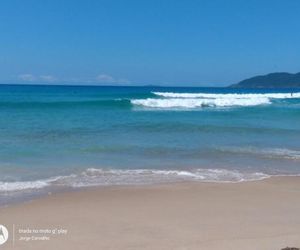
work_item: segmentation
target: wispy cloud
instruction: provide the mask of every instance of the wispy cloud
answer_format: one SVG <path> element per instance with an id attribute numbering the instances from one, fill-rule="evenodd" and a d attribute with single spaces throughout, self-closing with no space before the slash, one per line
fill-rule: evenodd
<path id="1" fill-rule="evenodd" d="M 52 75 L 44 74 L 46 75 L 41 75 L 28 73 L 24 73 L 17 76 L 18 80 L 25 83 L 55 83 L 76 84 L 93 84 L 91 85 L 98 84 L 104 85 L 107 84 L 130 84 L 130 81 L 126 79 L 114 77 L 108 74 L 103 73 L 93 77 L 94 76 L 88 77 L 75 77 L 77 76 L 63 78 L 59 77 L 59 78 Z"/>
<path id="2" fill-rule="evenodd" d="M 42 81 L 53 82 L 57 81 L 57 78 L 51 75 L 42 75 L 39 77 Z"/>
<path id="3" fill-rule="evenodd" d="M 23 81 L 32 82 L 36 80 L 36 77 L 34 75 L 30 74 L 22 74 L 18 76 L 19 79 Z"/>
<path id="4" fill-rule="evenodd" d="M 57 81 L 57 78 L 51 75 L 37 75 L 31 74 L 25 73 L 27 74 L 20 74 L 18 77 L 19 80 L 26 82 L 46 82 L 48 83 Z"/>
<path id="5" fill-rule="evenodd" d="M 104 83 L 113 83 L 117 81 L 111 76 L 106 74 L 101 74 L 96 77 L 96 81 Z"/>
<path id="6" fill-rule="evenodd" d="M 116 78 L 110 75 L 106 74 L 100 74 L 96 76 L 95 81 L 99 83 L 106 83 L 121 84 L 125 84 L 130 82 L 126 79 L 118 78 Z"/>

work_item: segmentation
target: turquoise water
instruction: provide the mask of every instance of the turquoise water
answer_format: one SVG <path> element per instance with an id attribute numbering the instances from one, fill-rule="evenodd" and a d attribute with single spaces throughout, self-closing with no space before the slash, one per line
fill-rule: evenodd
<path id="1" fill-rule="evenodd" d="M 203 181 L 240 181 L 266 178 L 270 175 L 300 174 L 300 90 L 290 89 L 273 91 L 267 90 L 241 90 L 222 88 L 172 88 L 150 87 L 109 87 L 33 86 L 1 85 L 0 90 L 0 196 L 5 198 L 52 189 L 98 185 L 139 184 L 172 181 L 190 180 Z"/>

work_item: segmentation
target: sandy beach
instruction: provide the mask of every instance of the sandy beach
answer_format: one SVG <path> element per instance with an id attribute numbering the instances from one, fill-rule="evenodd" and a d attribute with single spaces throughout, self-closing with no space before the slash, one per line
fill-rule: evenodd
<path id="1" fill-rule="evenodd" d="M 0 208 L 0 222 L 8 228 L 10 238 L 0 249 L 126 249 L 161 249 L 165 250 L 174 249 L 182 250 L 193 249 L 205 249 L 222 250 L 247 249 L 276 250 L 288 246 L 300 247 L 300 177 L 276 177 L 261 181 L 238 183 L 182 183 L 151 186 L 93 188 L 75 192 L 55 194 L 47 197 L 24 203 Z"/>

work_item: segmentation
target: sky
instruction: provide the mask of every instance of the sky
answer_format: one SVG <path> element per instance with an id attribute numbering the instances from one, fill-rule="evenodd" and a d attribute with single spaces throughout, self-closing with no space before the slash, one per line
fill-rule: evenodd
<path id="1" fill-rule="evenodd" d="M 147 0 L 2 0 L 0 11 L 0 83 L 65 84 L 155 85 L 178 86 L 224 86 L 256 75 L 279 71 L 294 73 L 300 71 L 300 0 Z"/>

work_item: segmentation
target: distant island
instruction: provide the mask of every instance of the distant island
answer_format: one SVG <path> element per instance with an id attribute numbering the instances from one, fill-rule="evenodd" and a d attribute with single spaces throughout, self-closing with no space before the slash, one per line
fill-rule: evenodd
<path id="1" fill-rule="evenodd" d="M 287 73 L 272 73 L 265 75 L 256 76 L 239 82 L 239 83 L 231 85 L 228 87 L 237 88 L 300 88 L 300 72 L 295 74 Z"/>

